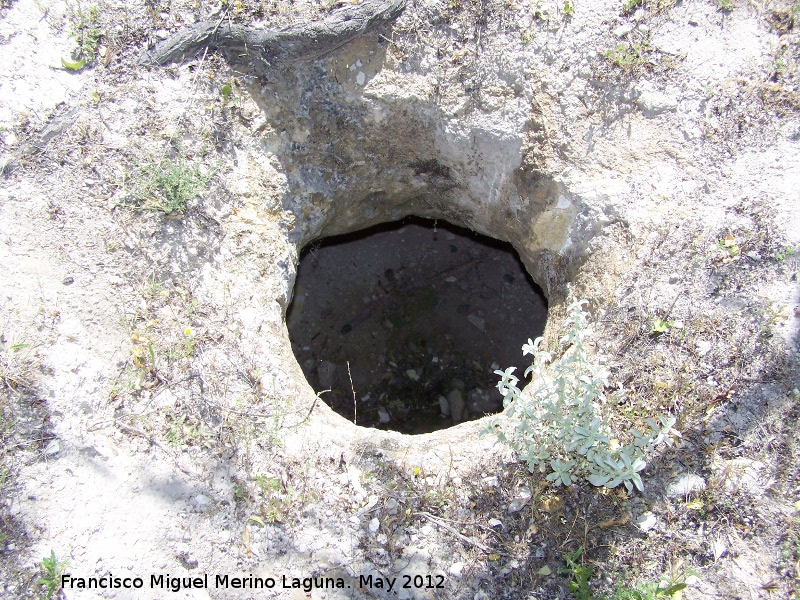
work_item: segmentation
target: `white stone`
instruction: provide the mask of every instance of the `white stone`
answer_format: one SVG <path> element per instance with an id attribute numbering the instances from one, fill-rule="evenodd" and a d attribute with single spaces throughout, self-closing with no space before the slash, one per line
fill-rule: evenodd
<path id="1" fill-rule="evenodd" d="M 393 498 L 391 498 L 385 502 L 384 508 L 387 514 L 392 515 L 397 514 L 398 506 L 398 501 Z"/>
<path id="2" fill-rule="evenodd" d="M 367 513 L 373 509 L 378 502 L 379 498 L 375 495 L 370 495 L 367 502 L 361 509 L 362 514 Z"/>
<path id="3" fill-rule="evenodd" d="M 620 26 L 613 30 L 613 34 L 620 39 L 632 31 L 635 25 L 627 23 Z"/>
<path id="4" fill-rule="evenodd" d="M 637 106 L 646 116 L 650 117 L 677 110 L 678 105 L 678 100 L 676 96 L 669 94 L 657 89 L 648 83 L 644 83 L 637 99 Z"/>
<path id="5" fill-rule="evenodd" d="M 448 573 L 453 576 L 460 578 L 462 574 L 465 564 L 462 562 L 456 562 L 449 566 Z"/>
<path id="6" fill-rule="evenodd" d="M 497 487 L 499 484 L 499 480 L 497 476 L 487 476 L 482 479 L 483 484 L 485 485 L 493 487 Z"/>
<path id="7" fill-rule="evenodd" d="M 697 340 L 696 345 L 698 355 L 702 357 L 707 355 L 711 351 L 712 347 L 712 343 L 708 341 L 702 340 Z"/>
<path id="8" fill-rule="evenodd" d="M 532 497 L 532 493 L 530 489 L 526 487 L 521 487 L 516 497 L 513 499 L 508 508 L 508 512 L 511 514 L 518 512 L 527 505 Z"/>
<path id="9" fill-rule="evenodd" d="M 465 403 L 460 390 L 454 389 L 449 393 L 447 397 L 453 422 L 457 423 L 461 421 L 465 418 Z"/>
<path id="10" fill-rule="evenodd" d="M 486 330 L 485 329 L 485 319 L 473 314 L 467 315 L 467 320 L 476 327 L 482 331 Z"/>
<path id="11" fill-rule="evenodd" d="M 658 521 L 656 517 L 653 513 L 648 511 L 643 513 L 637 520 L 637 524 L 642 531 L 646 532 L 654 528 Z"/>

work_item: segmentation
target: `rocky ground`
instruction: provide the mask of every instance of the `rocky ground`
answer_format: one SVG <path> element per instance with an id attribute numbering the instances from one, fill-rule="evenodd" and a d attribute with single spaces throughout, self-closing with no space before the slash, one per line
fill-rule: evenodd
<path id="1" fill-rule="evenodd" d="M 791 598 L 800 594 L 800 462 L 797 432 L 800 214 L 799 6 L 784 2 L 500 2 L 411 1 L 397 22 L 315 62 L 278 66 L 265 81 L 212 52 L 158 69 L 137 66 L 140 50 L 199 19 L 264 20 L 277 26 L 323 16 L 340 4 L 303 2 L 132 3 L 17 0 L 1 5 L 0 40 L 5 67 L 0 77 L 0 377 L 0 545 L 2 597 L 132 598 L 567 598 L 583 573 L 594 595 L 664 582 L 685 583 L 684 598 Z M 594 324 L 593 348 L 612 374 L 607 411 L 621 427 L 658 412 L 675 414 L 682 437 L 647 466 L 644 493 L 551 484 L 481 432 L 480 419 L 419 437 L 356 427 L 329 409 L 305 381 L 284 325 L 300 249 L 315 239 L 406 216 L 435 217 L 512 242 L 550 303 L 545 340 L 554 348 L 569 295 L 589 298 Z M 61 572 L 78 577 L 142 577 L 143 590 L 47 589 Z M 224 576 L 275 580 L 273 589 L 222 588 L 215 578 Z M 171 592 L 171 578 L 207 575 L 209 586 Z M 303 577 L 328 577 L 342 589 L 303 589 Z"/>

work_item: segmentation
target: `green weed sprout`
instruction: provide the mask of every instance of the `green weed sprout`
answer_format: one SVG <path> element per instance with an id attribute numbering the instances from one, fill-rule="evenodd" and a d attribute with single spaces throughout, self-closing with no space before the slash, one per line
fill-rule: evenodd
<path id="1" fill-rule="evenodd" d="M 47 590 L 45 598 L 48 600 L 58 591 L 61 585 L 61 577 L 65 569 L 68 564 L 68 560 L 58 561 L 52 548 L 49 557 L 44 557 L 40 563 L 40 566 L 44 572 L 37 583 L 46 586 Z"/>
<path id="2" fill-rule="evenodd" d="M 181 156 L 175 160 L 165 159 L 159 162 L 152 162 L 141 169 L 144 177 L 137 192 L 138 198 L 142 203 L 140 209 L 161 211 L 166 214 L 185 212 L 187 203 L 199 194 L 210 179 L 210 175 L 205 175 L 201 173 L 200 169 Z"/>

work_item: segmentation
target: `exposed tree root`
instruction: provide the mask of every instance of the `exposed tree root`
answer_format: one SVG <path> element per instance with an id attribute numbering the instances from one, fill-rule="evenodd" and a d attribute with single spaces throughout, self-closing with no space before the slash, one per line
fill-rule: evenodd
<path id="1" fill-rule="evenodd" d="M 207 48 L 222 52 L 229 61 L 239 64 L 248 63 L 257 71 L 263 71 L 277 64 L 317 59 L 328 54 L 360 36 L 397 18 L 405 8 L 407 0 L 364 0 L 357 4 L 348 4 L 331 12 L 325 19 L 278 29 L 267 29 L 243 26 L 221 20 L 201 22 L 186 28 L 141 54 L 138 61 L 141 66 L 162 65 L 172 62 L 181 62 Z"/>

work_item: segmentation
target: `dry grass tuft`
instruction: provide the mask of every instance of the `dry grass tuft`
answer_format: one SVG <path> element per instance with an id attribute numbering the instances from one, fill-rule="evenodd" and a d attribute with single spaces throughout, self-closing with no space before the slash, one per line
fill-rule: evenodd
<path id="1" fill-rule="evenodd" d="M 34 388 L 36 379 L 36 363 L 33 357 L 29 344 L 21 342 L 12 343 L 7 341 L 4 336 L 0 336 L 0 380 L 6 393 L 15 392 L 19 393 Z"/>

